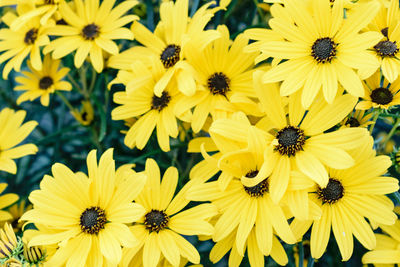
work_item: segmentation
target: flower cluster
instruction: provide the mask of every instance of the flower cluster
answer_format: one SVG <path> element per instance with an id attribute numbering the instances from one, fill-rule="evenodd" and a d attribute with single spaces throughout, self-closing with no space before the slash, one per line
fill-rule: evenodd
<path id="1" fill-rule="evenodd" d="M 248 261 L 251 266 L 262 267 L 269 256 L 277 265 L 295 264 L 313 266 L 315 260 L 326 266 L 350 260 L 359 244 L 369 251 L 357 257 L 365 264 L 400 264 L 399 178 L 400 160 L 398 129 L 400 125 L 400 9 L 398 0 L 319 0 L 229 1 L 208 2 L 183 0 L 141 3 L 135 0 L 116 1 L 112 0 L 0 0 L 2 15 L 0 29 L 0 60 L 3 83 L 13 90 L 0 92 L 0 99 L 8 105 L 0 113 L 0 190 L 19 191 L 0 195 L 0 264 L 6 266 L 122 266 L 184 266 L 188 263 L 210 265 L 218 262 L 233 267 Z M 339 253 L 332 252 L 332 245 L 338 247 Z"/>

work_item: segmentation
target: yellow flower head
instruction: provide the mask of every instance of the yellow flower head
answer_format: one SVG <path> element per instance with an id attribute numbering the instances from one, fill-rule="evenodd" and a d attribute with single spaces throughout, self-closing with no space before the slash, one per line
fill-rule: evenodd
<path id="1" fill-rule="evenodd" d="M 92 104 L 91 105 L 90 101 L 82 101 L 82 107 L 80 111 L 79 110 L 75 110 L 71 112 L 75 119 L 80 123 L 85 126 L 90 125 L 92 122 L 94 118 L 94 110 Z"/>
<path id="2" fill-rule="evenodd" d="M 13 255 L 17 253 L 21 248 L 20 247 L 20 241 L 19 243 L 11 225 L 7 223 L 6 223 L 3 228 L 4 229 L 0 229 L 0 260 L 5 258 L 9 258 Z"/>
<path id="3" fill-rule="evenodd" d="M 309 190 L 313 201 L 323 210 L 320 219 L 314 220 L 305 220 L 301 221 L 295 218 L 291 225 L 297 237 L 301 237 L 312 224 L 311 237 L 311 253 L 313 258 L 320 258 L 325 251 L 332 230 L 342 256 L 343 261 L 347 261 L 351 256 L 353 252 L 353 234 L 361 244 L 368 249 L 373 249 L 376 244 L 376 239 L 370 225 L 365 219 L 384 225 L 390 225 L 394 223 L 397 217 L 393 210 L 394 206 L 392 201 L 384 195 L 397 191 L 399 189 L 398 180 L 394 178 L 383 176 L 391 165 L 391 160 L 386 156 L 376 156 L 375 152 L 372 148 L 373 144 L 373 140 L 371 136 L 362 146 L 357 149 L 350 152 L 355 161 L 355 165 L 350 168 L 340 170 L 328 168 L 329 177 L 329 181 L 326 186 L 312 185 Z M 299 179 L 300 184 L 310 184 L 305 176 Z"/>
<path id="4" fill-rule="evenodd" d="M 356 109 L 362 110 L 366 110 L 372 108 L 388 109 L 393 106 L 400 105 L 400 94 L 398 93 L 400 90 L 400 77 L 395 80 L 391 83 L 386 79 L 382 78 L 380 71 L 378 71 L 373 75 L 367 79 L 363 82 L 365 92 L 364 96 L 361 101 L 357 104 Z"/>
<path id="5" fill-rule="evenodd" d="M 46 55 L 43 61 L 43 66 L 42 70 L 38 71 L 33 68 L 30 61 L 28 61 L 28 66 L 31 71 L 22 71 L 23 76 L 16 77 L 16 81 L 21 84 L 15 87 L 14 90 L 19 91 L 26 91 L 21 95 L 20 95 L 17 101 L 17 105 L 27 100 L 32 101 L 39 97 L 42 105 L 47 106 L 49 105 L 50 95 L 57 90 L 69 91 L 73 88 L 70 83 L 62 80 L 68 72 L 69 68 L 59 68 L 60 60 L 53 60 L 50 55 Z"/>
<path id="6" fill-rule="evenodd" d="M 217 30 L 221 36 L 209 44 L 202 50 L 194 46 L 187 55 L 187 62 L 193 67 L 196 74 L 198 84 L 196 93 L 189 98 L 182 98 L 181 103 L 177 107 L 184 108 L 183 103 L 190 102 L 194 107 L 192 122 L 192 128 L 195 133 L 199 132 L 203 127 L 209 114 L 212 114 L 214 120 L 220 117 L 224 117 L 236 111 L 242 110 L 248 114 L 261 115 L 256 104 L 252 102 L 250 98 L 255 96 L 252 82 L 254 63 L 257 53 L 243 53 L 243 49 L 248 43 L 248 39 L 242 34 L 238 35 L 233 41 L 230 40 L 228 28 L 225 26 L 218 26 Z"/>
<path id="7" fill-rule="evenodd" d="M 95 150 L 91 151 L 87 157 L 88 177 L 82 173 L 74 173 L 66 166 L 58 163 L 53 165 L 52 169 L 53 177 L 46 175 L 41 182 L 39 190 L 33 191 L 28 198 L 33 204 L 33 209 L 25 213 L 21 219 L 52 229 L 52 234 L 42 230 L 29 241 L 29 246 L 49 245 L 54 244 L 60 246 L 48 262 L 49 266 L 60 266 L 64 264 L 75 266 L 101 266 L 109 264 L 118 264 L 122 255 L 121 245 L 128 247 L 135 245 L 136 239 L 129 230 L 127 224 L 139 220 L 146 210 L 140 205 L 131 201 L 140 193 L 146 181 L 146 177 L 129 169 L 116 173 L 113 157 L 113 150 L 109 149 L 101 157 L 98 165 Z"/>
<path id="8" fill-rule="evenodd" d="M 16 112 L 8 108 L 6 108 L 0 111 L 0 121 L 2 126 L 0 129 L 0 170 L 8 172 L 14 174 L 17 172 L 17 166 L 13 160 L 27 155 L 35 154 L 39 149 L 33 144 L 24 144 L 20 146 L 16 146 L 20 143 L 31 133 L 38 123 L 35 121 L 30 121 L 22 124 L 24 119 L 26 115 L 26 112 L 22 110 Z"/>
<path id="9" fill-rule="evenodd" d="M 125 91 L 114 93 L 114 102 L 121 105 L 113 110 L 111 115 L 113 120 L 124 120 L 138 117 L 138 120 L 133 123 L 127 133 L 124 141 L 127 146 L 131 148 L 136 147 L 143 150 L 150 137 L 155 127 L 156 129 L 158 143 L 163 151 L 170 151 L 169 137 L 177 138 L 178 132 L 177 117 L 188 122 L 191 116 L 187 113 L 183 114 L 176 112 L 178 100 L 183 96 L 176 88 L 176 84 L 171 82 L 168 86 L 162 93 L 160 97 L 154 93 L 154 88 L 156 83 L 165 72 L 165 70 L 161 63 L 157 61 L 153 61 L 153 67 L 150 71 L 141 61 L 136 61 L 132 63 L 132 67 L 130 71 L 121 70 L 116 80 L 126 85 Z M 181 108 L 186 111 L 190 109 L 189 104 L 182 103 Z"/>
<path id="10" fill-rule="evenodd" d="M 121 267 L 131 266 L 130 264 L 137 253 L 142 253 L 143 267 L 152 267 L 157 266 L 162 255 L 172 266 L 179 266 L 180 262 L 181 256 L 193 263 L 199 264 L 200 260 L 200 256 L 195 247 L 181 235 L 211 235 L 214 229 L 208 220 L 218 213 L 215 206 L 211 204 L 202 204 L 192 208 L 181 211 L 190 201 L 186 199 L 187 191 L 193 183 L 187 183 L 174 198 L 174 195 L 178 181 L 178 172 L 176 168 L 172 167 L 168 168 L 164 174 L 162 180 L 160 180 L 160 170 L 156 162 L 152 159 L 147 159 L 146 164 L 145 172 L 148 176 L 147 183 L 141 194 L 135 200 L 136 203 L 143 205 L 146 211 L 139 221 L 130 228 L 132 233 L 140 240 L 133 248 L 124 248 L 124 255 Z"/>
<path id="11" fill-rule="evenodd" d="M 371 119 L 373 115 L 373 113 L 367 113 L 366 115 L 366 112 L 362 110 L 355 110 L 346 118 L 340 123 L 344 126 L 342 127 L 361 127 L 365 128 L 369 125 L 373 124 L 374 122 L 371 121 Z"/>
<path id="12" fill-rule="evenodd" d="M 17 29 L 7 28 L 0 29 L 0 52 L 3 52 L 0 56 L 0 64 L 8 60 L 3 70 L 3 78 L 7 79 L 8 75 L 12 69 L 18 72 L 24 59 L 29 55 L 32 67 L 37 70 L 42 70 L 42 62 L 39 48 L 49 43 L 49 39 L 46 32 L 46 28 L 41 25 L 38 17 L 34 17 L 26 22 Z M 13 12 L 9 12 L 2 17 L 2 21 L 6 23 L 7 26 L 10 26 L 12 22 L 18 18 Z M 22 8 L 17 9 L 19 17 L 24 14 Z"/>
<path id="13" fill-rule="evenodd" d="M 176 79 L 179 91 L 187 95 L 193 95 L 196 90 L 196 86 L 193 71 L 191 67 L 185 60 L 187 54 L 191 52 L 188 44 L 193 44 L 201 50 L 210 42 L 219 37 L 219 34 L 214 30 L 203 31 L 205 27 L 216 11 L 220 10 L 220 7 L 209 9 L 207 8 L 214 3 L 212 1 L 199 8 L 192 18 L 188 17 L 189 0 L 178 0 L 174 3 L 173 1 L 164 1 L 160 7 L 160 20 L 154 33 L 150 32 L 145 26 L 136 21 L 132 24 L 132 30 L 135 36 L 135 39 L 146 47 L 135 47 L 128 50 L 115 57 L 110 59 L 109 66 L 118 69 L 130 69 L 130 63 L 134 60 L 141 60 L 144 64 L 149 65 L 154 56 L 161 62 L 166 71 L 162 78 L 158 81 L 154 89 L 155 94 L 160 97 L 162 92 L 166 87 L 171 79 Z"/>
<path id="14" fill-rule="evenodd" d="M 24 213 L 28 210 L 32 209 L 32 205 L 30 203 L 28 206 L 25 200 L 21 200 L 21 201 L 16 203 L 8 208 L 8 212 L 11 214 L 12 218 L 13 219 L 8 220 L 8 224 L 9 222 L 13 228 L 15 233 L 17 233 L 21 230 L 23 226 L 23 222 L 19 220 Z"/>
<path id="15" fill-rule="evenodd" d="M 130 30 L 121 26 L 139 18 L 134 15 L 122 15 L 138 3 L 134 0 L 124 1 L 113 9 L 114 0 L 105 0 L 99 6 L 99 0 L 88 0 L 84 2 L 81 0 L 74 0 L 75 11 L 68 3 L 63 2 L 58 6 L 63 20 L 69 25 L 57 25 L 49 30 L 50 35 L 62 36 L 53 41 L 44 48 L 44 54 L 53 51 L 52 56 L 56 59 L 63 57 L 76 50 L 74 59 L 74 63 L 77 68 L 81 67 L 88 55 L 93 66 L 97 72 L 102 72 L 104 64 L 103 55 L 103 50 L 114 55 L 118 54 L 119 50 L 113 39 L 133 39 L 133 35 Z"/>
<path id="16" fill-rule="evenodd" d="M 332 7 L 329 0 L 313 1 L 305 1 L 285 0 L 284 10 L 291 20 L 280 17 L 275 17 L 269 21 L 272 31 L 282 35 L 285 40 L 279 41 L 266 41 L 261 49 L 262 53 L 269 57 L 288 60 L 266 72 L 262 79 L 264 83 L 283 81 L 280 91 L 280 95 L 288 96 L 301 89 L 302 94 L 301 106 L 308 108 L 322 88 L 325 100 L 329 103 L 333 102 L 337 94 L 339 83 L 351 94 L 358 97 L 364 94 L 360 78 L 355 71 L 366 66 L 376 67 L 380 62 L 371 55 L 367 53 L 367 49 L 372 47 L 382 39 L 382 34 L 375 32 L 357 33 L 372 20 L 379 8 L 379 4 L 374 1 L 358 5 L 344 20 L 343 1 L 335 1 Z"/>

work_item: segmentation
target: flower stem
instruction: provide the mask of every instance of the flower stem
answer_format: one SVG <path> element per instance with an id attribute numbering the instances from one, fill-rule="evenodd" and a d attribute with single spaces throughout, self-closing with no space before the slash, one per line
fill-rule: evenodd
<path id="1" fill-rule="evenodd" d="M 55 91 L 55 92 L 65 104 L 70 110 L 71 112 L 75 110 L 71 104 L 65 96 L 58 90 Z"/>
<path id="2" fill-rule="evenodd" d="M 313 267 L 314 265 L 315 259 L 311 257 L 310 257 L 308 261 L 307 267 Z"/>
<path id="3" fill-rule="evenodd" d="M 299 248 L 299 265 L 298 265 L 299 267 L 303 267 L 304 259 L 304 250 L 303 243 L 301 240 L 298 244 Z"/>
<path id="4" fill-rule="evenodd" d="M 380 114 L 380 109 L 374 111 L 374 115 L 373 120 L 372 119 L 373 124 L 371 124 L 369 131 L 372 136 L 373 130 L 374 128 L 377 120 Z"/>
<path id="5" fill-rule="evenodd" d="M 393 135 L 397 129 L 400 125 L 400 118 L 397 118 L 395 123 L 390 131 L 386 137 L 382 144 L 383 149 L 385 149 L 387 143 Z"/>

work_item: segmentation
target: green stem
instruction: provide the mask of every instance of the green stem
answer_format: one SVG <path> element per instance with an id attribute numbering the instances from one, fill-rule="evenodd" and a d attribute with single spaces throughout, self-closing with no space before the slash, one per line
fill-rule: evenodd
<path id="1" fill-rule="evenodd" d="M 82 86 L 82 92 L 85 99 L 89 99 L 88 89 L 87 87 L 86 70 L 85 66 L 83 65 L 79 70 L 80 78 Z"/>
<path id="2" fill-rule="evenodd" d="M 96 81 L 97 73 L 93 67 L 91 68 L 92 70 L 92 74 L 91 81 L 89 87 L 89 95 L 91 94 L 94 88 L 95 83 Z"/>
<path id="3" fill-rule="evenodd" d="M 67 76 L 69 80 L 78 91 L 79 93 L 83 95 L 83 92 L 79 85 L 75 80 L 70 73 L 67 73 Z"/>
<path id="4" fill-rule="evenodd" d="M 314 258 L 310 257 L 308 261 L 307 267 L 313 267 L 314 266 L 314 262 L 315 262 Z"/>
<path id="5" fill-rule="evenodd" d="M 379 110 L 375 110 L 374 113 L 375 113 L 372 121 L 374 123 L 372 124 L 371 125 L 369 131 L 372 136 L 372 133 L 375 126 L 377 120 L 380 114 L 380 110 L 378 109 Z"/>
<path id="6" fill-rule="evenodd" d="M 298 244 L 299 248 L 299 267 L 303 267 L 304 259 L 304 250 L 303 243 L 301 240 Z"/>
<path id="7" fill-rule="evenodd" d="M 259 4 L 258 0 L 253 0 L 254 3 L 256 7 L 258 13 L 260 17 L 260 22 L 262 20 L 263 16 L 263 14 L 261 10 L 258 5 Z"/>
<path id="8" fill-rule="evenodd" d="M 55 92 L 66 105 L 70 110 L 70 111 L 74 111 L 75 110 L 66 97 L 58 90 L 55 91 Z"/>

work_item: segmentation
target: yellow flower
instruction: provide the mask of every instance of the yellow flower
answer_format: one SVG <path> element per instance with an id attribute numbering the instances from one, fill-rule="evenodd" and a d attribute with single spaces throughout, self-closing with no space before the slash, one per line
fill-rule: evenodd
<path id="1" fill-rule="evenodd" d="M 194 108 L 192 120 L 192 128 L 195 133 L 199 132 L 204 125 L 209 114 L 212 114 L 214 120 L 220 117 L 224 117 L 236 111 L 242 110 L 248 114 L 260 115 L 257 104 L 252 102 L 250 97 L 255 97 L 252 81 L 254 60 L 257 55 L 256 53 L 243 53 L 243 48 L 248 44 L 248 40 L 243 34 L 239 34 L 233 42 L 230 40 L 228 28 L 225 26 L 220 26 L 216 29 L 222 36 L 206 46 L 205 50 L 200 50 L 193 46 L 187 56 L 187 61 L 195 70 L 198 84 L 196 93 L 192 96 L 187 98 L 182 98 L 178 105 L 179 113 L 183 113 L 185 107 L 184 103 L 190 103 Z"/>
<path id="2" fill-rule="evenodd" d="M 357 33 L 372 20 L 379 8 L 379 4 L 373 1 L 358 6 L 347 19 L 343 19 L 343 1 L 335 1 L 331 9 L 329 0 L 312 1 L 311 9 L 319 11 L 310 13 L 307 5 L 304 1 L 286 0 L 284 8 L 292 21 L 283 19 L 279 17 L 269 20 L 272 30 L 284 36 L 285 41 L 267 41 L 260 51 L 267 56 L 288 60 L 278 65 L 265 73 L 262 80 L 265 83 L 283 81 L 280 92 L 284 96 L 290 95 L 301 89 L 303 107 L 308 108 L 316 97 L 321 88 L 325 99 L 329 103 L 333 102 L 337 94 L 339 82 L 350 94 L 358 97 L 364 94 L 360 78 L 354 70 L 370 66 L 377 67 L 378 61 L 373 56 L 367 53 L 367 49 L 371 47 L 380 41 L 382 34 L 375 32 Z"/>
<path id="3" fill-rule="evenodd" d="M 215 206 L 211 204 L 202 204 L 180 212 L 190 201 L 186 199 L 186 194 L 192 183 L 187 183 L 174 198 L 174 195 L 178 181 L 178 172 L 176 168 L 172 167 L 168 168 L 164 174 L 162 181 L 160 181 L 160 171 L 156 162 L 152 159 L 147 159 L 145 171 L 148 177 L 146 186 L 142 192 L 135 200 L 135 202 L 144 206 L 146 211 L 145 215 L 135 224 L 130 228 L 132 233 L 140 240 L 133 248 L 124 248 L 124 255 L 121 267 L 130 266 L 131 261 L 137 253 L 142 253 L 143 267 L 155 267 L 159 263 L 161 256 L 165 257 L 170 264 L 179 267 L 181 256 L 193 263 L 198 264 L 200 261 L 200 256 L 195 247 L 183 237 L 180 235 L 211 235 L 215 229 L 207 220 L 217 214 Z"/>
<path id="4" fill-rule="evenodd" d="M 85 126 L 90 125 L 94 118 L 94 110 L 92 104 L 89 102 L 91 101 L 82 101 L 82 107 L 80 111 L 78 110 L 71 111 L 72 114 L 76 120 L 80 123 Z"/>
<path id="5" fill-rule="evenodd" d="M 90 0 L 83 2 L 80 0 L 74 0 L 76 11 L 72 10 L 68 3 L 62 2 L 59 6 L 59 10 L 63 18 L 69 25 L 57 25 L 49 30 L 50 35 L 62 36 L 53 41 L 44 48 L 44 54 L 53 51 L 52 56 L 56 59 L 61 58 L 76 50 L 74 58 L 74 63 L 77 68 L 81 67 L 88 55 L 93 66 L 97 72 L 102 72 L 104 63 L 103 58 L 103 50 L 113 55 L 118 54 L 119 50 L 113 39 L 133 39 L 133 33 L 122 26 L 138 18 L 136 15 L 122 15 L 138 3 L 134 0 L 124 1 L 113 9 L 114 0 L 105 0 L 99 5 L 99 0 Z"/>
<path id="6" fill-rule="evenodd" d="M 4 52 L 0 56 L 0 64 L 8 60 L 3 70 L 3 78 L 7 79 L 8 75 L 12 69 L 13 69 L 19 73 L 22 62 L 30 54 L 30 60 L 33 68 L 37 70 L 42 70 L 42 62 L 40 52 L 40 47 L 49 44 L 49 39 L 46 33 L 46 29 L 40 24 L 38 16 L 26 22 L 17 29 L 14 30 L 9 28 L 0 29 L 0 52 Z M 9 12 L 2 17 L 2 21 L 8 26 L 18 17 L 13 12 Z M 17 9 L 19 17 L 23 14 L 21 9 Z"/>
<path id="7" fill-rule="evenodd" d="M 20 146 L 16 146 L 20 143 L 31 133 L 38 123 L 35 121 L 30 121 L 22 124 L 24 119 L 26 115 L 26 112 L 22 110 L 16 112 L 8 108 L 6 108 L 0 111 L 0 122 L 2 126 L 0 130 L 0 170 L 15 174 L 17 170 L 17 167 L 13 159 L 19 158 L 28 155 L 35 154 L 39 149 L 33 144 L 24 144 Z"/>
<path id="8" fill-rule="evenodd" d="M 357 104 L 356 109 L 365 110 L 372 108 L 388 109 L 393 106 L 400 104 L 400 94 L 398 94 L 400 87 L 400 77 L 391 83 L 381 77 L 380 71 L 378 71 L 373 75 L 364 81 L 364 88 L 365 92 L 364 96 L 361 101 Z"/>
<path id="9" fill-rule="evenodd" d="M 185 60 L 186 55 L 190 52 L 189 45 L 190 43 L 202 49 L 210 42 L 219 37 L 219 34 L 213 30 L 203 30 L 216 11 L 220 10 L 220 8 L 207 9 L 213 2 L 208 3 L 199 8 L 192 18 L 188 17 L 189 0 L 178 0 L 174 3 L 173 1 L 164 1 L 160 6 L 160 20 L 154 33 L 150 32 L 145 26 L 136 21 L 132 24 L 132 30 L 135 36 L 135 39 L 146 47 L 134 47 L 126 51 L 115 57 L 110 59 L 109 66 L 113 68 L 122 69 L 129 69 L 130 65 L 133 60 L 142 60 L 143 64 L 150 65 L 154 57 L 158 58 L 158 61 L 162 63 L 166 71 L 162 77 L 156 84 L 154 90 L 155 94 L 160 97 L 163 91 L 173 77 L 177 82 L 178 90 L 187 95 L 192 95 L 197 91 L 192 68 Z"/>
<path id="10" fill-rule="evenodd" d="M 178 115 L 181 120 L 189 121 L 188 113 L 181 115 L 176 113 L 178 100 L 183 96 L 176 87 L 176 84 L 171 82 L 159 98 L 154 92 L 155 85 L 165 72 L 165 70 L 161 63 L 153 58 L 154 67 L 150 70 L 141 61 L 136 61 L 132 63 L 132 69 L 129 71 L 121 70 L 118 75 L 117 79 L 121 82 L 126 85 L 126 90 L 122 92 L 118 92 L 114 94 L 114 102 L 123 105 L 114 109 L 111 114 L 113 120 L 124 120 L 139 117 L 131 126 L 126 134 L 124 142 L 130 148 L 136 147 L 142 150 L 148 141 L 155 127 L 156 129 L 158 143 L 163 151 L 170 151 L 169 137 L 177 138 L 179 132 L 176 119 Z M 188 110 L 190 108 L 188 104 L 182 103 L 181 109 Z"/>
<path id="11" fill-rule="evenodd" d="M 52 169 L 53 177 L 46 175 L 40 185 L 40 190 L 35 190 L 30 194 L 29 199 L 33 204 L 33 209 L 26 212 L 21 219 L 50 228 L 54 232 L 43 231 L 33 237 L 29 242 L 29 246 L 49 245 L 54 244 L 60 246 L 48 262 L 49 266 L 60 266 L 64 264 L 68 266 L 108 266 L 107 264 L 118 264 L 122 255 L 121 245 L 129 247 L 136 244 L 136 239 L 129 230 L 127 224 L 136 221 L 144 215 L 144 208 L 140 205 L 132 202 L 142 189 L 146 181 L 146 177 L 126 168 L 123 172 L 116 172 L 113 158 L 113 149 L 109 149 L 102 156 L 98 165 L 95 150 L 91 151 L 87 157 L 88 177 L 82 173 L 74 173 L 66 166 L 58 163 L 53 165 Z"/>
<path id="12" fill-rule="evenodd" d="M 355 160 L 356 164 L 350 168 L 341 170 L 328 169 L 329 175 L 329 181 L 327 185 L 322 187 L 315 184 L 311 186 L 309 192 L 312 192 L 312 199 L 322 210 L 322 214 L 320 220 L 307 220 L 301 221 L 296 218 L 293 221 L 291 226 L 296 236 L 300 238 L 312 224 L 311 237 L 311 254 L 313 258 L 320 258 L 325 251 L 332 230 L 342 256 L 343 261 L 347 261 L 351 256 L 353 252 L 353 234 L 364 247 L 370 250 L 376 247 L 376 239 L 370 225 L 365 219 L 381 224 L 388 225 L 394 224 L 397 217 L 393 212 L 393 202 L 384 195 L 397 191 L 399 188 L 397 179 L 385 176 L 383 176 L 391 165 L 391 161 L 389 157 L 385 156 L 376 156 L 373 148 L 373 140 L 372 137 L 359 148 L 350 152 Z M 300 184 L 310 184 L 306 179 L 299 179 Z"/>
<path id="13" fill-rule="evenodd" d="M 52 60 L 50 55 L 46 55 L 43 61 L 43 65 L 42 70 L 38 71 L 33 68 L 30 61 L 28 61 L 28 66 L 31 71 L 22 71 L 23 76 L 16 77 L 16 81 L 21 84 L 14 88 L 14 90 L 19 91 L 25 91 L 17 100 L 17 105 L 27 100 L 32 101 L 39 97 L 42 105 L 47 106 L 49 105 L 50 95 L 57 90 L 69 91 L 73 88 L 70 83 L 62 80 L 68 72 L 70 68 L 63 68 L 59 69 L 60 60 Z"/>
<path id="14" fill-rule="evenodd" d="M 365 114 L 365 111 L 361 110 L 354 110 L 348 117 L 344 119 L 341 123 L 343 126 L 344 127 L 361 127 L 365 128 L 369 125 L 373 124 L 374 122 L 371 121 L 371 119 L 373 115 L 373 113 L 369 113 Z"/>
<path id="15" fill-rule="evenodd" d="M 399 1 L 391 0 L 389 6 L 385 6 L 385 1 L 380 0 L 381 6 L 377 15 L 368 27 L 369 30 L 381 33 L 384 37 L 384 39 L 376 43 L 369 53 L 373 55 L 378 60 L 380 64 L 374 68 L 370 68 L 364 67 L 360 72 L 361 78 L 367 78 L 372 74 L 380 67 L 383 75 L 391 83 L 398 78 L 400 71 L 400 62 L 398 57 L 400 38 L 400 16 Z"/>
<path id="16" fill-rule="evenodd" d="M 274 202 L 278 203 L 285 193 L 290 179 L 290 171 L 297 169 L 307 175 L 321 186 L 326 186 L 329 181 L 329 177 L 324 165 L 338 169 L 344 169 L 353 165 L 354 161 L 346 151 L 361 145 L 368 136 L 367 130 L 362 128 L 351 128 L 341 129 L 327 133 L 323 133 L 337 124 L 352 111 L 357 99 L 348 94 L 337 97 L 332 104 L 321 105 L 322 98 L 311 105 L 306 114 L 301 105 L 300 92 L 289 97 L 289 103 L 287 109 L 283 98 L 279 97 L 278 87 L 273 85 L 269 86 L 260 82 L 262 73 L 256 72 L 254 76 L 254 84 L 256 93 L 269 121 L 269 124 L 256 124 L 262 131 L 254 131 L 255 137 L 249 137 L 249 127 L 254 127 L 228 119 L 221 119 L 214 122 L 210 128 L 210 133 L 220 135 L 226 138 L 246 143 L 258 141 L 262 145 L 260 149 L 264 149 L 264 162 L 261 168 L 266 173 L 271 173 L 269 189 Z M 262 176 L 254 179 L 241 179 L 245 186 L 253 186 L 261 181 Z"/>

